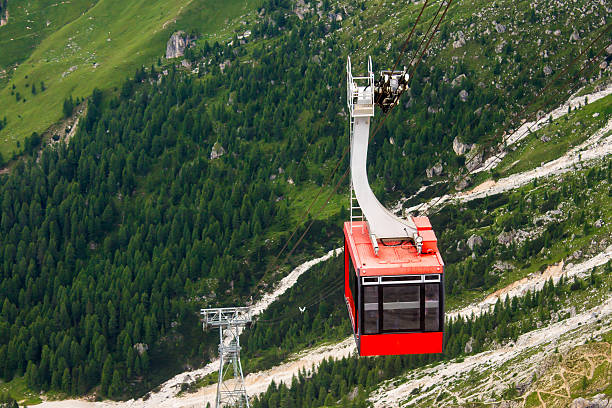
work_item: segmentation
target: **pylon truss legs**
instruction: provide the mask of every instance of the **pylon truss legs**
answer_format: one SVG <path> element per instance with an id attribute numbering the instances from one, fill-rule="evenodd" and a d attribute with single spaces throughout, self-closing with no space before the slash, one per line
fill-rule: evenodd
<path id="1" fill-rule="evenodd" d="M 204 328 L 211 327 L 218 327 L 220 336 L 219 353 L 220 364 L 219 366 L 216 405 L 216 408 L 226 407 L 245 408 L 250 407 L 240 360 L 240 348 L 239 337 L 242 328 L 251 322 L 251 314 L 248 308 L 218 308 L 214 309 L 202 309 L 201 312 L 204 322 Z M 233 368 L 233 379 L 227 379 L 230 369 Z"/>

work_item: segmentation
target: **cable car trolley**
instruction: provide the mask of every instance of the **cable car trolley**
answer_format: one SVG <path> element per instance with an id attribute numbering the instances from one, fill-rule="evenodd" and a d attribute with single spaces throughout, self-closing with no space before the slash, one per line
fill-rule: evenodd
<path id="1" fill-rule="evenodd" d="M 397 87 L 407 87 L 407 74 L 403 71 L 382 71 L 383 84 L 394 84 L 394 86 L 381 86 L 381 80 L 375 85 L 371 59 L 368 60 L 368 76 L 353 78 L 350 57 L 347 62 L 347 100 L 350 116 L 350 168 L 351 176 L 350 199 L 350 220 L 344 223 L 344 235 L 345 239 L 344 264 L 345 283 L 344 294 L 358 350 L 360 356 L 442 353 L 444 313 L 444 263 L 438 250 L 436 236 L 427 217 L 416 217 L 400 218 L 384 207 L 374 195 L 369 185 L 366 168 L 370 123 L 376 105 L 387 111 L 390 105 L 396 104 L 400 96 L 388 92 L 397 92 Z"/>

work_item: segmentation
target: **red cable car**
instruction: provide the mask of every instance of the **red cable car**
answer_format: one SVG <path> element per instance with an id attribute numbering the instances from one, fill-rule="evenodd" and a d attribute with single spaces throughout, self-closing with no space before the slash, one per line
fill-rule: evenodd
<path id="1" fill-rule="evenodd" d="M 348 107 L 350 112 L 351 174 L 351 220 L 344 223 L 345 251 L 345 297 L 359 354 L 363 356 L 442 353 L 444 316 L 443 261 L 438 250 L 436 236 L 427 217 L 399 218 L 384 207 L 375 197 L 368 183 L 366 164 L 370 119 L 374 114 L 374 100 L 395 104 L 408 78 L 405 72 L 382 71 L 381 80 L 374 84 L 371 59 L 368 64 L 368 77 L 352 77 L 350 58 L 347 64 Z"/>

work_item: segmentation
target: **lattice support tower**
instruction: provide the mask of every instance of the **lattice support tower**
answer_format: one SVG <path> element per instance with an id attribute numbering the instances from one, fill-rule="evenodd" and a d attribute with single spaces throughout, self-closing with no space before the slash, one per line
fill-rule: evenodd
<path id="1" fill-rule="evenodd" d="M 249 408 L 249 402 L 246 390 L 240 358 L 240 349 L 239 336 L 243 328 L 251 323 L 252 317 L 249 307 L 231 307 L 227 308 L 221 308 L 201 309 L 204 330 L 211 328 L 219 328 L 220 341 L 219 346 L 219 367 L 216 404 L 216 408 L 226 407 Z M 233 379 L 229 381 L 225 380 L 226 375 L 233 367 Z"/>

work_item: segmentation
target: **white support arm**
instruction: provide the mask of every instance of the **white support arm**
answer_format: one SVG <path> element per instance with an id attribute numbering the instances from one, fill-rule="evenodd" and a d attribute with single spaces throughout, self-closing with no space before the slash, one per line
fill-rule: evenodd
<path id="1" fill-rule="evenodd" d="M 352 185 L 359 205 L 368 223 L 372 241 L 375 251 L 378 247 L 377 239 L 413 239 L 419 244 L 417 228 L 412 219 L 401 219 L 385 208 L 376 198 L 369 185 L 366 166 L 368 145 L 370 134 L 370 119 L 374 114 L 374 77 L 370 59 L 368 65 L 368 77 L 353 77 L 351 71 L 351 64 L 349 58 L 347 65 L 348 104 L 352 122 L 351 133 L 351 154 L 350 158 L 351 178 Z"/>

